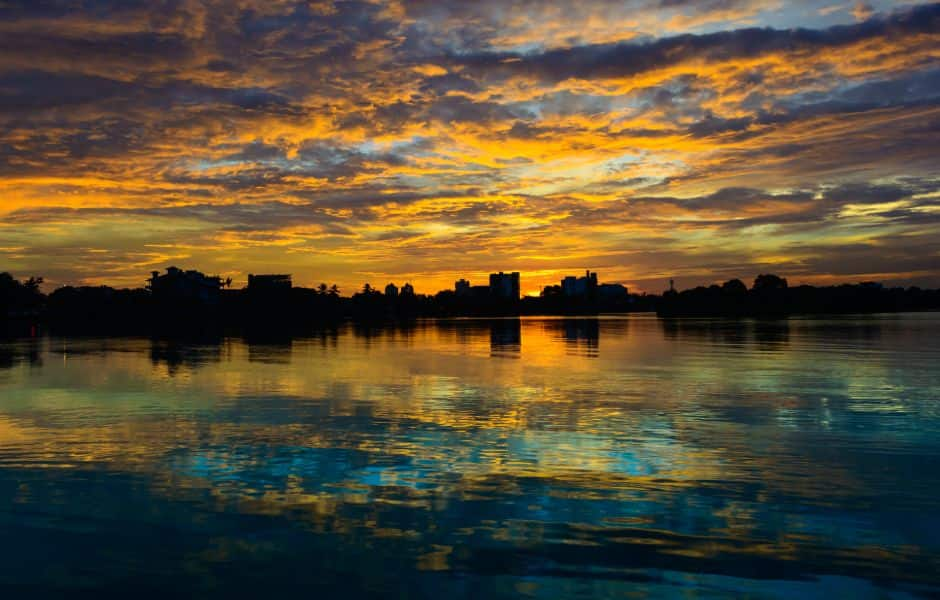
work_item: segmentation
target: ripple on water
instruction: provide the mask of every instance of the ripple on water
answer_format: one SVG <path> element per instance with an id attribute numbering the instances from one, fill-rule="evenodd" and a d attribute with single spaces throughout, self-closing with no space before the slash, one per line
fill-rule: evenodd
<path id="1" fill-rule="evenodd" d="M 214 344 L 140 340 L 50 340 L 0 343 L 0 524 L 10 540 L 0 562 L 0 587 L 63 595 L 87 590 L 117 595 L 144 580 L 166 596 L 184 588 L 204 597 L 301 591 L 353 596 L 593 597 L 626 595 L 868 596 L 938 593 L 940 545 L 940 371 L 940 316 L 911 316 L 753 321 L 694 320 L 665 323 L 648 317 L 423 323 L 389 330 L 348 327 L 326 337 L 260 344 L 229 338 Z"/>

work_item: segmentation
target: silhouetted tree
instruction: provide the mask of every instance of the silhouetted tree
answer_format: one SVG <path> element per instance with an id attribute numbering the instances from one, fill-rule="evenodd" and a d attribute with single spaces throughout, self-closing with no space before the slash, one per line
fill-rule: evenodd
<path id="1" fill-rule="evenodd" d="M 755 278 L 752 290 L 756 292 L 783 290 L 787 289 L 788 285 L 786 279 L 773 274 L 760 274 Z"/>
<path id="2" fill-rule="evenodd" d="M 105 286 L 89 287 L 77 287 L 66 286 L 55 290 L 48 296 L 46 319 L 53 330 L 61 332 L 78 333 L 146 333 L 150 331 L 153 303 L 152 295 L 143 289 L 118 290 Z"/>
<path id="3" fill-rule="evenodd" d="M 0 273 L 0 319 L 23 316 L 39 312 L 44 304 L 45 298 L 40 289 L 43 279 L 39 277 L 32 277 L 25 281 L 21 282 L 8 273 Z"/>
<path id="4" fill-rule="evenodd" d="M 744 295 L 748 292 L 746 285 L 739 279 L 731 279 L 722 284 L 721 289 L 725 294 L 736 295 Z"/>

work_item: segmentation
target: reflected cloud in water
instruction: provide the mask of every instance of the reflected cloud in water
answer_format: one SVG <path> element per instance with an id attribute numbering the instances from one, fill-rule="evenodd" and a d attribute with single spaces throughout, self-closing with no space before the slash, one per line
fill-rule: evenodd
<path id="1" fill-rule="evenodd" d="M 157 574 L 157 588 L 202 590 L 203 594 L 302 590 L 360 597 L 395 594 L 516 597 L 521 592 L 549 598 L 626 594 L 673 595 L 707 588 L 723 595 L 873 595 L 883 592 L 935 593 L 940 563 L 939 451 L 940 316 L 912 316 L 774 321 L 662 321 L 646 317 L 426 321 L 388 328 L 349 325 L 296 338 L 203 341 L 51 339 L 28 347 L 0 343 L 5 356 L 23 356 L 0 373 L 0 464 L 1 522 L 21 543 L 0 562 L 0 581 L 40 581 L 51 590 L 101 589 L 118 594 L 126 581 Z M 59 565 L 52 575 L 38 571 L 45 559 Z M 263 583 L 275 574 L 288 578 L 271 588 Z"/>

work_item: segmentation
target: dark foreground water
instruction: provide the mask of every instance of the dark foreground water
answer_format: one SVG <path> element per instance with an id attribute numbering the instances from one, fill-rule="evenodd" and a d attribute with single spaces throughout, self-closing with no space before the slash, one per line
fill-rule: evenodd
<path id="1" fill-rule="evenodd" d="M 24 597 L 291 597 L 566 598 L 623 596 L 900 597 L 940 594 L 940 314 L 918 314 L 759 322 L 685 321 L 666 323 L 650 317 L 432 322 L 409 328 L 362 329 L 349 326 L 304 339 L 260 341 L 233 339 L 186 343 L 132 339 L 44 339 L 0 344 L 0 598 Z"/>

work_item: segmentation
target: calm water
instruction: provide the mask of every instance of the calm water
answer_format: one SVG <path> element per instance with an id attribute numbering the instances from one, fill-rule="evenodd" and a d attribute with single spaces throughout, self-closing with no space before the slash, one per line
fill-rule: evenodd
<path id="1" fill-rule="evenodd" d="M 565 598 L 625 596 L 903 597 L 940 594 L 940 313 L 759 322 L 687 321 L 669 325 L 650 317 L 431 322 L 410 328 L 362 329 L 349 326 L 308 338 L 260 341 L 228 339 L 190 344 L 134 339 L 49 339 L 0 343 L 0 593 L 3 597 L 298 596 L 474 598 L 512 597 Z"/>

